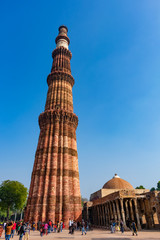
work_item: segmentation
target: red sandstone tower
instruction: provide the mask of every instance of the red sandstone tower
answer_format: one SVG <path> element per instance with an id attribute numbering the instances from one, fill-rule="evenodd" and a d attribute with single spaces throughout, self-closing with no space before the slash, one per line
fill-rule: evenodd
<path id="1" fill-rule="evenodd" d="M 78 123 L 78 117 L 73 112 L 72 88 L 74 84 L 74 79 L 71 74 L 70 62 L 72 55 L 68 48 L 70 41 L 67 35 L 68 29 L 64 26 L 59 26 L 59 34 L 56 39 L 56 49 L 52 52 L 53 62 L 51 72 L 47 77 L 48 89 L 47 98 L 44 112 L 40 114 L 39 118 L 40 134 L 33 169 L 27 205 L 25 212 L 25 221 L 33 221 L 38 222 L 38 220 L 47 221 L 50 219 L 54 222 L 62 219 L 67 226 L 69 218 L 76 220 L 81 219 L 81 199 L 79 179 L 78 158 L 77 153 L 76 130 Z"/>

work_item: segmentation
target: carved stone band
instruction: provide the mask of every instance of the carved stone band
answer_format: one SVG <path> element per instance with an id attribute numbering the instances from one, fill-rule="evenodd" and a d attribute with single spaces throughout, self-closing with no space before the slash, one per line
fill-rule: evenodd
<path id="1" fill-rule="evenodd" d="M 49 123 L 53 124 L 55 120 L 66 122 L 70 122 L 77 127 L 78 125 L 78 117 L 73 113 L 68 112 L 63 110 L 58 110 L 58 109 L 56 110 L 49 110 L 44 112 L 40 114 L 39 119 L 39 124 L 40 128 L 42 128 L 48 123 Z"/>
<path id="2" fill-rule="evenodd" d="M 69 177 L 72 177 L 80 179 L 79 178 L 79 172 L 71 170 L 65 169 L 64 168 L 62 172 L 61 169 L 57 168 L 59 169 L 41 169 L 33 171 L 32 175 L 41 176 L 55 176 L 60 177 L 58 176 L 67 177 L 65 176 Z"/>

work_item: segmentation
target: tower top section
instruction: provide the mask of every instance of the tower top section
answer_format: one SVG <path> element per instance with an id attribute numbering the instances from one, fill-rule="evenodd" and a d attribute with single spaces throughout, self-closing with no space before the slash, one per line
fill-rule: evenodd
<path id="1" fill-rule="evenodd" d="M 59 27 L 59 33 L 55 40 L 56 44 L 56 48 L 63 46 L 64 48 L 68 49 L 68 48 L 70 41 L 69 37 L 67 36 L 68 28 L 66 26 L 62 25 Z"/>

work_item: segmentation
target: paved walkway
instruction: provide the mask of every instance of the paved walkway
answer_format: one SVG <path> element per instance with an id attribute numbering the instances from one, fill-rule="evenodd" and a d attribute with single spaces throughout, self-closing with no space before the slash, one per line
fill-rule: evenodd
<path id="1" fill-rule="evenodd" d="M 124 232 L 124 234 L 119 233 L 112 234 L 108 231 L 102 230 L 95 230 L 87 232 L 87 234 L 83 236 L 82 236 L 80 231 L 75 231 L 74 235 L 70 235 L 67 230 L 65 230 L 61 233 L 51 233 L 46 236 L 46 235 L 41 238 L 39 232 L 37 231 L 33 232 L 32 230 L 31 232 L 29 240 L 51 240 L 58 239 L 56 240 L 67 239 L 72 239 L 80 240 L 78 239 L 93 240 L 116 240 L 121 239 L 126 240 L 130 240 L 134 239 L 141 240 L 145 239 L 146 240 L 160 240 L 160 231 L 144 231 L 138 232 L 138 236 L 132 236 L 132 233 L 130 232 Z M 18 236 L 14 236 L 13 240 L 19 240 L 19 238 Z M 5 239 L 3 234 L 1 239 Z"/>

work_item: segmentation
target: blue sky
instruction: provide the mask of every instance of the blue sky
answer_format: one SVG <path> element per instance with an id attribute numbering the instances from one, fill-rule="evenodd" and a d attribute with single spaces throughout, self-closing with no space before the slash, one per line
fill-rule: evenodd
<path id="1" fill-rule="evenodd" d="M 81 193 L 83 197 L 88 197 L 93 192 L 101 188 L 105 182 L 112 178 L 115 173 L 129 182 L 135 187 L 141 184 L 150 189 L 160 180 L 160 90 L 160 1 L 136 0 L 96 0 L 43 1 L 38 1 L 0 1 L 1 36 L 0 41 L 0 75 L 1 83 L 0 106 L 1 110 L 0 119 L 0 181 L 8 179 L 21 181 L 25 186 L 29 187 L 31 174 L 39 135 L 38 116 L 44 109 L 48 87 L 46 80 L 51 69 L 52 61 L 51 53 L 55 47 L 55 38 L 58 33 L 58 27 L 63 24 L 67 26 L 69 30 L 68 34 L 71 40 L 70 47 L 73 56 L 71 62 L 72 74 L 75 79 L 75 84 L 73 88 L 74 106 L 74 112 L 79 116 L 79 125 L 77 131 L 77 138 L 79 161 Z"/>

